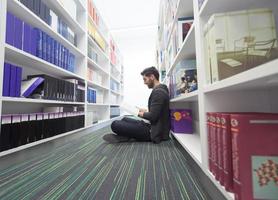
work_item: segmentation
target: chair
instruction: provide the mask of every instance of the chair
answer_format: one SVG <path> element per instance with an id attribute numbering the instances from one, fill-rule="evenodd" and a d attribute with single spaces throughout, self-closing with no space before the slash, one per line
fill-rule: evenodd
<path id="1" fill-rule="evenodd" d="M 264 41 L 260 41 L 256 42 L 248 47 L 248 55 L 255 56 L 264 57 L 262 58 L 269 59 L 271 56 L 271 51 L 274 47 L 275 45 L 276 39 L 270 39 L 272 40 Z"/>

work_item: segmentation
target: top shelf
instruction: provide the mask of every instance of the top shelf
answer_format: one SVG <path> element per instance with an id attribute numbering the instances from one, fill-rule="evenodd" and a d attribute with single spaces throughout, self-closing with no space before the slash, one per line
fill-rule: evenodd
<path id="1" fill-rule="evenodd" d="M 55 12 L 58 16 L 62 16 L 63 17 L 63 21 L 64 19 L 68 25 L 75 33 L 80 34 L 84 34 L 85 32 L 85 31 L 81 26 L 76 20 L 77 19 L 73 19 L 69 12 L 65 9 L 64 8 L 62 4 L 57 0 L 44 0 L 44 3 L 50 8 L 55 11 Z"/>
<path id="2" fill-rule="evenodd" d="M 31 25 L 40 29 L 59 42 L 72 52 L 76 57 L 85 57 L 85 55 L 76 47 L 55 31 L 47 24 L 31 11 L 18 1 L 14 0 L 9 0 L 7 1 L 8 5 L 8 10 L 25 22 L 29 23 Z"/>
<path id="3" fill-rule="evenodd" d="M 240 10 L 248 9 L 261 8 L 265 8 L 266 6 L 270 8 L 273 7 L 277 7 L 277 0 L 229 0 L 225 0 L 223 3 L 223 0 L 205 0 L 199 12 L 199 16 L 202 17 L 208 17 L 212 15 L 212 14 L 226 12 Z"/>

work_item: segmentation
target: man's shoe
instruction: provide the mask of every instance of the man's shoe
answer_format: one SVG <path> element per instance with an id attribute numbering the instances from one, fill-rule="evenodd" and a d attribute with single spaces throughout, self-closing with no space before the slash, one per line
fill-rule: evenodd
<path id="1" fill-rule="evenodd" d="M 105 135 L 101 138 L 104 138 L 102 139 L 110 143 L 116 143 L 127 142 L 131 140 L 131 138 L 117 135 L 115 134 L 107 134 Z"/>

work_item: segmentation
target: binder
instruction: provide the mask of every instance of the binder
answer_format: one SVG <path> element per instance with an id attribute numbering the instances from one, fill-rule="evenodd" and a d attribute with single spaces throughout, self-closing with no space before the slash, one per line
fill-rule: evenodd
<path id="1" fill-rule="evenodd" d="M 36 77 L 31 79 L 23 81 L 22 80 L 21 91 L 21 96 L 23 96 L 27 98 L 28 97 L 44 82 L 44 78 L 40 77 Z"/>
<path id="2" fill-rule="evenodd" d="M 42 59 L 43 57 L 43 35 L 41 30 L 37 28 L 33 28 L 32 30 L 31 45 L 31 54 L 38 57 Z"/>
<path id="3" fill-rule="evenodd" d="M 28 140 L 28 138 L 30 130 L 33 127 L 30 127 L 29 116 L 29 114 L 22 114 L 21 116 L 20 131 L 20 141 L 21 145 L 27 144 Z"/>
<path id="4" fill-rule="evenodd" d="M 8 63 L 4 63 L 4 69 L 3 84 L 3 93 L 2 91 L 3 96 L 10 96 L 10 75 L 11 71 L 10 64 Z"/>
<path id="5" fill-rule="evenodd" d="M 46 33 L 42 32 L 42 59 L 46 61 L 47 59 L 47 37 L 48 35 Z"/>
<path id="6" fill-rule="evenodd" d="M 23 51 L 28 52 L 26 53 L 31 53 L 31 26 L 27 23 L 24 22 L 23 35 Z"/>
<path id="7" fill-rule="evenodd" d="M 4 150 L 10 149 L 11 145 L 10 144 L 11 128 L 12 120 L 12 116 L 10 115 L 2 115 L 1 118 L 1 125 L 0 142 L 0 150 L 2 151 L 6 151 Z"/>
<path id="8" fill-rule="evenodd" d="M 17 67 L 11 64 L 10 67 L 11 71 L 10 76 L 10 86 L 9 90 L 11 98 L 12 97 L 16 97 L 16 69 Z"/>
<path id="9" fill-rule="evenodd" d="M 21 115 L 12 115 L 12 120 L 10 136 L 10 148 L 14 148 L 19 146 L 20 144 L 20 131 Z"/>
<path id="10" fill-rule="evenodd" d="M 28 142 L 30 143 L 36 141 L 37 126 L 37 122 L 36 115 L 35 113 L 31 113 L 30 115 L 29 113 L 29 123 L 30 127 L 28 137 Z"/>
<path id="11" fill-rule="evenodd" d="M 23 21 L 20 19 L 16 17 L 15 16 L 14 23 L 14 36 L 13 34 L 14 40 L 14 46 L 19 49 L 22 49 L 22 44 L 23 28 Z"/>
<path id="12" fill-rule="evenodd" d="M 9 12 L 7 12 L 6 25 L 6 43 L 12 45 L 13 47 L 14 43 L 14 27 L 15 29 L 14 22 L 15 18 L 14 15 Z"/>
<path id="13" fill-rule="evenodd" d="M 37 128 L 36 126 L 37 130 L 36 135 L 36 140 L 40 140 L 43 139 L 43 113 L 37 113 L 36 116 L 36 124 Z"/>
<path id="14" fill-rule="evenodd" d="M 22 68 L 20 67 L 16 67 L 16 95 L 15 93 L 16 97 L 20 97 L 21 91 L 21 87 L 22 73 Z"/>

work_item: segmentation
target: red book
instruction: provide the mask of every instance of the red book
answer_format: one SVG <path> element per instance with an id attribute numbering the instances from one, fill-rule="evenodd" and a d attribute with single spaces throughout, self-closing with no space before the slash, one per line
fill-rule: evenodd
<path id="1" fill-rule="evenodd" d="M 217 113 L 216 116 L 216 131 L 217 153 L 217 159 L 218 173 L 216 179 L 219 180 L 220 184 L 223 185 L 224 185 L 224 180 L 223 163 L 223 154 L 222 156 L 223 150 L 223 141 L 221 121 L 221 113 Z"/>
<path id="2" fill-rule="evenodd" d="M 209 169 L 212 173 L 213 169 L 212 171 L 213 164 L 212 159 L 212 152 L 211 137 L 211 124 L 210 120 L 211 114 L 210 112 L 207 112 L 207 130 L 208 146 L 208 159 Z"/>
<path id="3" fill-rule="evenodd" d="M 233 159 L 233 174 L 235 198 L 237 200 L 248 200 L 271 199 L 277 199 L 278 195 L 278 114 L 231 114 L 232 147 Z"/>
<path id="4" fill-rule="evenodd" d="M 230 192 L 233 192 L 233 180 L 232 161 L 232 140 L 231 133 L 230 118 L 230 114 L 226 114 L 222 113 L 221 116 L 222 138 L 224 140 L 222 141 L 223 145 L 222 158 L 223 156 L 223 170 L 224 174 L 223 181 L 225 189 Z"/>
<path id="5" fill-rule="evenodd" d="M 210 127 L 211 137 L 211 146 L 212 144 L 211 151 L 212 151 L 211 153 L 212 157 L 211 155 L 213 165 L 212 168 L 212 172 L 215 177 L 218 177 L 217 173 L 218 173 L 217 159 L 216 157 L 217 153 L 215 152 L 217 152 L 216 133 L 216 113 L 211 113 L 210 122 L 211 127 L 210 125 L 211 129 Z"/>

